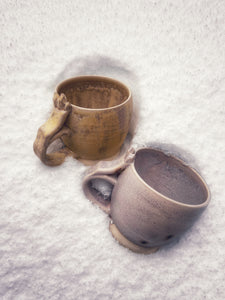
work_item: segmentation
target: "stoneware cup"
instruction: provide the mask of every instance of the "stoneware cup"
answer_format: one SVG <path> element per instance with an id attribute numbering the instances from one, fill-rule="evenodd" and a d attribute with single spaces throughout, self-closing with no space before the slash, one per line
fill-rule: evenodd
<path id="1" fill-rule="evenodd" d="M 129 150 L 124 157 L 110 162 L 100 162 L 89 170 L 83 181 L 83 189 L 88 199 L 89 199 L 110 215 L 111 220 L 110 225 L 110 230 L 114 237 L 124 246 L 136 252 L 143 253 L 149 253 L 154 252 L 160 247 L 168 243 L 181 236 L 184 232 L 190 228 L 208 205 L 210 198 L 210 192 L 203 178 L 193 169 L 178 158 L 168 155 L 159 150 L 150 148 L 141 148 L 135 152 L 133 149 Z M 99 182 L 103 181 L 107 186 L 112 188 L 111 196 L 100 189 Z"/>
<path id="2" fill-rule="evenodd" d="M 109 78 L 97 76 L 81 76 L 65 80 L 57 86 L 53 99 L 54 107 L 51 115 L 47 122 L 39 128 L 36 139 L 34 143 L 34 151 L 41 161 L 47 165 L 53 166 L 61 164 L 67 155 L 72 155 L 77 158 L 93 161 L 111 157 L 118 153 L 128 133 L 132 114 L 132 97 L 129 88 L 119 81 Z M 47 149 L 50 144 L 59 137 L 66 147 L 57 152 L 48 154 Z"/>

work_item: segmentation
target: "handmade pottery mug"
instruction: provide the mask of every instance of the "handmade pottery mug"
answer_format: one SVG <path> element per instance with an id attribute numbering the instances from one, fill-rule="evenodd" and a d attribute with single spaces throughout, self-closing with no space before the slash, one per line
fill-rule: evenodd
<path id="1" fill-rule="evenodd" d="M 210 192 L 203 178 L 193 169 L 178 158 L 168 155 L 159 150 L 150 148 L 141 148 L 135 152 L 132 148 L 125 156 L 112 162 L 100 162 L 89 170 L 83 181 L 83 191 L 88 198 L 111 216 L 110 230 L 113 235 L 123 246 L 127 247 L 136 252 L 147 253 L 155 252 L 160 247 L 174 240 L 191 227 L 194 222 L 208 205 L 210 198 Z M 113 189 L 111 196 L 107 197 L 99 191 L 96 182 L 102 180 Z"/>
<path id="2" fill-rule="evenodd" d="M 77 158 L 88 160 L 98 160 L 108 158 L 118 153 L 128 133 L 132 114 L 132 98 L 130 90 L 122 83 L 111 78 L 96 76 L 81 76 L 66 80 L 59 84 L 56 88 L 53 100 L 54 106 L 51 116 L 39 129 L 34 144 L 34 151 L 44 164 L 53 166 L 61 164 L 67 155 L 72 155 Z M 47 149 L 50 144 L 59 137 L 66 147 L 57 152 L 48 154 Z"/>

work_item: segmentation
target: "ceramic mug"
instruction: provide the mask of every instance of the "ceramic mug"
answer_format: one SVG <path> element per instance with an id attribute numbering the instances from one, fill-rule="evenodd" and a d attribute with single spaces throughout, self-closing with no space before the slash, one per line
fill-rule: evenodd
<path id="1" fill-rule="evenodd" d="M 180 236 L 187 230 L 188 230 L 208 205 L 210 198 L 210 192 L 203 178 L 192 168 L 176 157 L 170 156 L 159 150 L 150 148 L 141 148 L 135 152 L 132 148 L 125 156 L 112 162 L 100 162 L 89 170 L 83 181 L 83 191 L 88 198 L 111 216 L 110 230 L 119 243 L 127 247 L 136 252 L 149 253 L 156 251 L 158 248 L 172 241 Z M 101 194 L 96 186 L 96 181 L 104 180 L 107 185 L 112 187 L 112 192 L 111 197 L 106 197 Z"/>
<path id="2" fill-rule="evenodd" d="M 66 80 L 59 84 L 56 88 L 53 100 L 54 106 L 51 116 L 39 129 L 34 144 L 34 151 L 44 164 L 53 166 L 61 164 L 67 155 L 71 154 L 75 157 L 87 160 L 98 160 L 108 158 L 118 153 L 128 133 L 132 114 L 132 97 L 129 88 L 122 83 L 111 78 L 96 76 L 81 76 Z M 62 140 L 65 146 L 62 150 L 54 153 L 48 154 L 47 149 L 50 144 L 59 137 Z"/>

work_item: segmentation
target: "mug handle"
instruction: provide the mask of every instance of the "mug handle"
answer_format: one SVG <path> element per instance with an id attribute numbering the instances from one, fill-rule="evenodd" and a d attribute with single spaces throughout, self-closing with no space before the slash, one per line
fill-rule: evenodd
<path id="1" fill-rule="evenodd" d="M 57 152 L 52 153 L 47 155 L 47 149 L 50 144 L 57 139 L 62 137 L 63 135 L 67 135 L 67 136 L 71 135 L 71 131 L 68 127 L 64 126 L 66 120 L 72 109 L 71 105 L 64 94 L 59 95 L 56 91 L 53 98 L 54 107 L 52 112 L 49 118 L 38 130 L 36 138 L 34 142 L 33 147 L 35 153 L 40 159 L 44 164 L 51 166 L 56 166 L 62 164 L 66 156 L 73 153 L 66 147 Z"/>
<path id="2" fill-rule="evenodd" d="M 84 178 L 82 185 L 84 193 L 89 200 L 100 207 L 104 212 L 110 215 L 111 197 L 113 189 L 117 182 L 119 176 L 133 161 L 135 156 L 135 152 L 134 148 L 130 148 L 124 155 L 122 155 L 117 159 L 113 161 L 101 161 L 94 166 L 89 169 Z"/>

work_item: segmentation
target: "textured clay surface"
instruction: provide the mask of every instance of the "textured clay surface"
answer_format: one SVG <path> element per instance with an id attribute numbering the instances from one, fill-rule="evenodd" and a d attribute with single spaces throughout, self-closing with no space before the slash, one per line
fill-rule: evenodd
<path id="1" fill-rule="evenodd" d="M 74 86 L 69 86 L 61 90 L 62 93 L 65 93 L 69 102 L 75 105 L 86 108 L 99 109 L 112 107 L 120 104 L 124 102 L 128 97 L 128 93 L 114 84 L 107 83 L 102 81 L 102 82 L 85 81 L 81 83 L 74 84 Z"/>
<path id="2" fill-rule="evenodd" d="M 135 169 L 142 179 L 152 188 L 163 195 L 173 200 L 186 204 L 194 204 L 192 205 L 200 204 L 206 201 L 207 197 L 207 193 L 204 187 L 204 185 L 196 175 L 196 174 L 180 162 L 173 157 L 165 155 L 161 152 L 144 150 L 137 153 L 135 161 Z"/>

